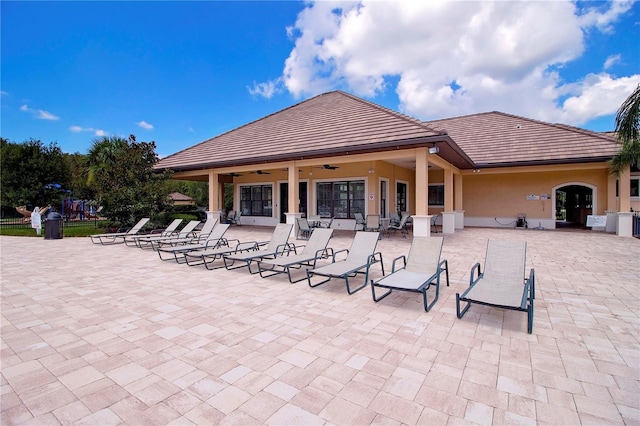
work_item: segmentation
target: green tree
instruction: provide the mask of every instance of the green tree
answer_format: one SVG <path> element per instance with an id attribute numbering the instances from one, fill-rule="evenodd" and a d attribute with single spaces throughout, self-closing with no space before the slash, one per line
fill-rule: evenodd
<path id="1" fill-rule="evenodd" d="M 618 176 L 629 166 L 637 169 L 640 165 L 640 85 L 638 85 L 628 98 L 623 103 L 616 114 L 616 129 L 618 142 L 621 144 L 621 150 L 610 160 L 610 168 L 612 173 Z"/>
<path id="2" fill-rule="evenodd" d="M 69 173 L 68 164 L 64 159 L 64 155 L 56 143 L 45 145 L 39 140 L 32 139 L 19 144 L 11 142 L 4 138 L 0 138 L 0 175 L 1 189 L 0 203 L 3 208 L 11 209 L 16 206 L 25 205 L 29 207 L 50 205 L 59 206 L 63 196 L 61 189 L 66 189 L 69 184 Z"/>
<path id="3" fill-rule="evenodd" d="M 196 206 L 203 207 L 208 206 L 208 182 L 177 180 L 169 180 L 167 183 L 167 193 L 179 192 L 193 198 Z"/>
<path id="4" fill-rule="evenodd" d="M 88 183 L 88 171 L 87 156 L 79 153 L 72 154 L 63 154 L 67 163 L 70 174 L 69 178 L 70 182 L 69 186 L 70 194 L 74 199 L 91 200 L 95 200 L 95 191 Z"/>
<path id="5" fill-rule="evenodd" d="M 114 222 L 124 225 L 131 225 L 142 217 L 149 216 L 153 217 L 166 210 L 170 203 L 165 183 L 170 176 L 169 172 L 156 173 L 153 169 L 153 165 L 157 162 L 158 158 L 155 152 L 155 142 L 136 142 L 135 136 L 131 135 L 128 139 L 113 137 L 105 137 L 95 140 L 87 155 L 88 165 L 88 183 L 95 192 L 96 196 L 96 203 L 103 208 L 101 214 Z"/>

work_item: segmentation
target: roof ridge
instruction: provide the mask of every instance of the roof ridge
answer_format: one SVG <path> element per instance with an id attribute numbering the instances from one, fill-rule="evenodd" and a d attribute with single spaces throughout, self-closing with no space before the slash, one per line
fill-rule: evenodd
<path id="1" fill-rule="evenodd" d="M 428 130 L 436 132 L 442 135 L 447 133 L 437 130 L 436 130 L 426 124 L 426 122 L 406 114 L 401 113 L 368 100 L 359 97 L 344 91 L 340 90 L 337 90 L 329 92 L 323 93 L 322 95 L 336 92 L 344 95 L 354 100 L 368 105 L 379 110 L 388 114 L 402 119 L 413 124 L 415 124 Z"/>
<path id="2" fill-rule="evenodd" d="M 436 122 L 443 122 L 456 119 L 462 119 L 477 116 L 496 114 L 526 121 L 565 130 L 596 137 L 612 142 L 616 142 L 616 138 L 602 133 L 578 127 L 560 123 L 551 123 L 539 120 L 494 110 L 495 111 L 490 111 L 465 115 L 460 116 L 428 121 L 425 123 Z"/>

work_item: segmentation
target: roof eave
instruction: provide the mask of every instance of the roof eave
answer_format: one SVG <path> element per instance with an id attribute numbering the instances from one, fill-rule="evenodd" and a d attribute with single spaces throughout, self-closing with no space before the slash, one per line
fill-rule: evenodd
<path id="1" fill-rule="evenodd" d="M 265 156 L 258 158 L 251 158 L 240 160 L 221 161 L 208 163 L 200 163 L 196 165 L 190 165 L 162 168 L 154 167 L 155 170 L 169 169 L 175 172 L 202 170 L 214 168 L 233 167 L 252 165 L 261 165 L 276 162 L 320 158 L 334 157 L 344 155 L 369 153 L 394 150 L 407 149 L 443 142 L 463 160 L 461 161 L 470 163 L 469 168 L 472 168 L 474 164 L 451 139 L 447 134 L 441 135 L 434 135 L 402 140 L 387 141 L 356 146 L 351 146 L 318 150 L 310 150 L 303 153 L 283 154 L 277 154 Z M 456 162 L 460 163 L 460 158 Z"/>
<path id="2" fill-rule="evenodd" d="M 602 156 L 598 157 L 570 158 L 565 158 L 549 160 L 540 160 L 520 161 L 493 163 L 477 163 L 476 168 L 478 169 L 511 167 L 555 165 L 562 164 L 592 163 L 597 163 L 609 161 L 612 157 L 610 156 Z"/>

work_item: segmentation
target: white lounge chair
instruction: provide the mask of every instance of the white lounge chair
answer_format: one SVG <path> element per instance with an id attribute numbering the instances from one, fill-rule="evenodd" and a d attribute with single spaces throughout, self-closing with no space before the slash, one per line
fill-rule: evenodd
<path id="1" fill-rule="evenodd" d="M 295 246 L 287 242 L 293 228 L 293 224 L 278 224 L 275 229 L 269 242 L 266 247 L 258 250 L 247 252 L 236 252 L 223 255 L 223 261 L 225 266 L 228 270 L 240 268 L 246 266 L 251 274 L 259 273 L 259 270 L 252 270 L 251 265 L 252 262 L 266 258 L 273 258 L 282 253 L 289 251 L 295 251 Z M 233 266 L 236 262 L 243 263 L 239 266 Z"/>
<path id="2" fill-rule="evenodd" d="M 438 299 L 441 273 L 446 271 L 446 283 L 449 287 L 448 260 L 441 260 L 443 237 L 414 237 L 407 257 L 401 256 L 393 260 L 392 273 L 376 281 L 371 281 L 372 296 L 374 301 L 378 302 L 387 296 L 394 290 L 422 293 L 424 309 L 428 312 Z M 427 292 L 432 284 L 435 288 L 435 293 L 432 303 L 428 302 Z M 376 288 L 386 288 L 386 292 L 380 296 L 376 296 Z M 399 261 L 403 262 L 403 266 L 396 266 Z"/>
<path id="3" fill-rule="evenodd" d="M 126 245 L 132 245 L 137 246 L 137 240 L 141 238 L 147 238 L 152 236 L 159 237 L 169 237 L 177 234 L 177 229 L 180 224 L 183 220 L 181 219 L 174 219 L 165 229 L 159 232 L 152 232 L 151 234 L 139 235 L 131 235 L 125 236 L 124 241 Z"/>
<path id="4" fill-rule="evenodd" d="M 346 287 L 348 294 L 352 294 L 365 287 L 368 283 L 369 270 L 372 265 L 379 262 L 381 266 L 383 275 L 384 275 L 384 267 L 381 252 L 375 252 L 380 233 L 378 232 L 373 232 L 357 231 L 350 248 L 335 252 L 332 258 L 332 263 L 311 270 L 307 269 L 307 279 L 309 286 L 313 288 L 328 282 L 333 278 L 339 278 L 345 280 Z M 354 277 L 358 274 L 365 274 L 364 284 L 352 290 L 349 283 L 349 277 Z M 320 282 L 312 283 L 312 277 L 317 275 L 328 277 Z M 339 254 L 346 253 L 346 258 L 342 260 L 337 260 Z"/>
<path id="5" fill-rule="evenodd" d="M 142 218 L 131 228 L 125 232 L 107 233 L 90 235 L 91 241 L 95 244 L 100 244 L 104 245 L 124 243 L 124 237 L 138 234 L 150 219 L 151 218 Z"/>
<path id="6" fill-rule="evenodd" d="M 226 241 L 227 245 L 223 246 L 204 248 L 190 251 L 183 253 L 186 265 L 193 266 L 204 264 L 206 268 L 211 270 L 221 268 L 225 266 L 223 263 L 214 264 L 216 260 L 222 260 L 224 255 L 253 251 L 257 251 L 260 249 L 261 243 L 256 241 L 246 242 L 241 242 L 236 239 L 227 239 Z"/>
<path id="7" fill-rule="evenodd" d="M 183 228 L 179 230 L 177 234 L 169 236 L 150 235 L 142 236 L 142 238 L 135 239 L 136 246 L 143 249 L 147 248 L 151 248 L 155 250 L 154 243 L 161 241 L 178 240 L 182 240 L 195 238 L 196 234 L 195 228 L 201 223 L 199 220 L 194 220 L 188 222 Z"/>
<path id="8" fill-rule="evenodd" d="M 228 246 L 228 242 L 224 237 L 224 235 L 230 226 L 230 224 L 217 224 L 204 241 L 196 240 L 183 244 L 178 245 L 162 246 L 157 249 L 158 254 L 161 260 L 169 260 L 174 259 L 177 263 L 186 262 L 184 254 L 191 251 L 213 248 L 218 248 L 222 246 Z"/>
<path id="9" fill-rule="evenodd" d="M 300 254 L 291 254 L 289 253 L 278 256 L 273 259 L 264 259 L 258 261 L 258 267 L 260 274 L 263 278 L 274 275 L 286 273 L 291 283 L 299 282 L 306 279 L 306 275 L 301 278 L 294 280 L 291 275 L 292 269 L 300 269 L 304 266 L 308 266 L 314 268 L 318 259 L 327 258 L 334 252 L 327 246 L 334 230 L 323 228 L 315 228 L 312 232 L 307 243 Z"/>
<path id="10" fill-rule="evenodd" d="M 528 279 L 525 275 L 526 253 L 526 242 L 520 241 L 502 241 L 490 240 L 487 244 L 484 273 L 479 262 L 471 268 L 470 279 L 470 287 L 461 295 L 456 292 L 456 303 L 457 317 L 462 318 L 472 303 L 505 309 L 527 312 L 528 328 L 528 333 L 532 334 L 535 293 L 535 272 L 533 268 L 529 271 Z M 466 302 L 466 306 L 461 309 L 461 302 Z"/>

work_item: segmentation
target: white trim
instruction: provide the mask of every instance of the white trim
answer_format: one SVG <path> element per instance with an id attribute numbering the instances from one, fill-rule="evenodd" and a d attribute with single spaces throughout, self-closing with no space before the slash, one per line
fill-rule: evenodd
<path id="1" fill-rule="evenodd" d="M 282 213 L 282 206 L 280 206 L 281 194 L 280 195 L 281 184 L 285 183 L 288 184 L 288 179 L 281 179 L 276 181 L 277 194 L 273 196 L 278 200 L 277 206 L 279 207 L 273 209 L 277 211 L 274 217 L 278 220 L 278 224 Z M 302 183 L 307 182 L 307 210 L 308 210 L 307 214 L 309 214 L 310 206 L 310 179 L 299 179 L 297 183 Z M 301 212 L 296 212 L 299 213 Z"/>
<path id="2" fill-rule="evenodd" d="M 431 205 L 433 204 L 428 204 L 428 207 L 433 208 L 440 208 L 444 209 L 445 203 L 444 197 L 446 197 L 445 190 L 445 184 L 443 183 L 429 183 L 428 185 L 429 187 L 434 186 L 441 186 L 443 189 L 443 204 L 437 204 Z M 429 201 L 429 197 L 428 190 L 427 191 L 427 202 Z"/>
<path id="3" fill-rule="evenodd" d="M 333 178 L 329 178 L 317 179 L 313 180 L 313 196 L 312 200 L 313 204 L 313 211 L 317 211 L 317 194 L 316 196 L 317 183 L 324 183 L 347 182 L 360 181 L 364 182 L 364 191 L 365 195 L 364 202 L 364 206 L 365 210 L 364 215 L 366 218 L 368 201 L 367 195 L 368 193 L 368 177 L 364 176 L 364 177 Z M 350 220 L 352 219 L 341 218 L 343 219 L 335 218 L 334 221 L 341 220 Z M 308 193 L 312 192 L 308 188 Z"/>
<path id="4" fill-rule="evenodd" d="M 592 214 L 598 214 L 598 210 L 597 208 L 598 204 L 597 195 L 597 186 L 592 185 L 584 182 L 579 182 L 573 181 L 571 182 L 567 182 L 557 185 L 552 188 L 552 195 L 551 218 L 554 222 L 554 227 L 555 229 L 556 215 L 556 200 L 557 196 L 556 191 L 562 187 L 575 185 L 576 186 L 581 186 L 586 187 L 592 190 Z"/>
<path id="5" fill-rule="evenodd" d="M 393 206 L 397 213 L 400 214 L 401 212 L 397 210 L 397 201 L 398 196 L 397 185 L 398 183 L 405 184 L 406 186 L 406 203 L 407 203 L 406 207 L 406 211 L 410 211 L 410 207 L 409 203 L 410 199 L 410 191 L 411 189 L 408 181 L 406 181 L 399 179 L 394 179 L 395 191 L 394 190 L 395 197 L 394 202 L 394 206 Z"/>
<path id="6" fill-rule="evenodd" d="M 241 194 L 240 187 L 266 186 L 270 186 L 272 190 L 272 206 L 271 210 L 272 212 L 271 216 L 256 216 L 246 215 L 243 213 L 241 221 L 245 218 L 252 218 L 246 220 L 247 222 L 258 225 L 266 225 L 268 224 L 262 223 L 262 219 L 275 218 L 279 223 L 279 216 L 275 216 L 276 210 L 274 206 L 275 202 L 274 198 L 276 195 L 276 189 L 277 183 L 273 181 L 264 181 L 266 182 L 238 183 L 237 186 L 237 191 L 233 191 L 236 195 L 237 199 L 237 207 L 236 211 L 241 211 Z"/>
<path id="7" fill-rule="evenodd" d="M 382 182 L 386 182 L 386 201 L 385 205 L 386 209 L 385 212 L 380 212 L 381 216 L 386 218 L 390 217 L 389 200 L 391 194 L 390 187 L 390 182 L 389 178 L 383 177 L 379 177 L 378 182 L 378 206 L 382 200 L 382 194 L 380 190 Z"/>

